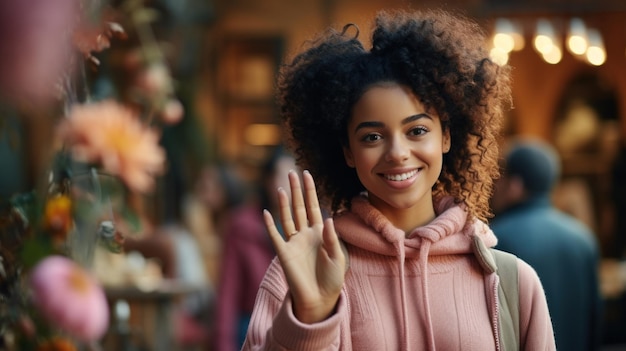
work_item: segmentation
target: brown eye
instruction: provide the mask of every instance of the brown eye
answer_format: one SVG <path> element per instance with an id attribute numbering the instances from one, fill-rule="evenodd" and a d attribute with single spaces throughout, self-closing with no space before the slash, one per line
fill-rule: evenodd
<path id="1" fill-rule="evenodd" d="M 379 140 L 382 139 L 382 136 L 378 134 L 366 134 L 361 140 L 365 142 L 374 142 Z"/>
<path id="2" fill-rule="evenodd" d="M 426 134 L 429 130 L 427 128 L 423 127 L 419 126 L 421 127 L 417 127 L 410 130 L 408 134 L 414 136 L 418 136 Z"/>

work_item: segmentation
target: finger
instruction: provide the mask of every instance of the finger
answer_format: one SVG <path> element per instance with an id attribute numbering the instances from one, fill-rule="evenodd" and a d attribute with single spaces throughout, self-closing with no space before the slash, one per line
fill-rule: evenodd
<path id="1" fill-rule="evenodd" d="M 301 230 L 308 226 L 307 211 L 305 204 L 299 177 L 295 171 L 291 170 L 288 175 L 290 183 L 291 196 L 292 200 L 293 214 L 296 227 L 296 230 Z"/>
<path id="2" fill-rule="evenodd" d="M 284 241 L 277 228 L 271 214 L 268 210 L 264 209 L 263 212 L 264 221 L 271 240 L 277 252 L 283 247 Z"/>
<path id="3" fill-rule="evenodd" d="M 323 219 L 319 203 L 318 196 L 313 178 L 309 171 L 305 170 L 303 173 L 303 177 L 304 189 L 306 196 L 308 217 L 310 221 L 310 225 L 319 224 L 323 223 Z"/>
<path id="4" fill-rule="evenodd" d="M 285 190 L 282 187 L 278 189 L 279 214 L 280 214 L 281 221 L 285 235 L 287 238 L 297 232 L 296 227 L 293 220 L 288 196 Z"/>
<path id="5" fill-rule="evenodd" d="M 323 245 L 328 255 L 332 260 L 336 260 L 340 258 L 346 259 L 343 251 L 337 234 L 334 227 L 334 222 L 332 218 L 329 218 L 324 221 L 323 240 Z"/>

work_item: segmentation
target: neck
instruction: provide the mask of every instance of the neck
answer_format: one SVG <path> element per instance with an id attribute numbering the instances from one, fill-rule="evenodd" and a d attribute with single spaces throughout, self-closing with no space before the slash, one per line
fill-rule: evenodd
<path id="1" fill-rule="evenodd" d="M 386 216 L 389 221 L 396 227 L 404 231 L 407 235 L 412 232 L 415 228 L 423 226 L 431 222 L 436 216 L 432 202 L 431 205 L 424 208 L 417 207 L 413 207 L 405 209 L 393 209 L 393 211 L 387 211 L 381 210 L 381 213 Z"/>

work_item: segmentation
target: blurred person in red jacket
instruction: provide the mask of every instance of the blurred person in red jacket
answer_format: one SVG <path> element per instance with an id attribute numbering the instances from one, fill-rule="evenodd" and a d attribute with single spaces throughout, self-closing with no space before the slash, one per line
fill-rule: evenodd
<path id="1" fill-rule="evenodd" d="M 258 184 L 258 197 L 248 204 L 232 211 L 223 229 L 222 237 L 224 241 L 216 305 L 215 328 L 215 351 L 228 351 L 241 350 L 254 304 L 258 288 L 267 268 L 276 255 L 267 232 L 262 216 L 262 209 L 268 209 L 276 212 L 278 207 L 277 199 L 269 195 L 275 193 L 277 188 L 289 189 L 288 172 L 296 169 L 295 159 L 280 146 L 272 154 L 262 167 Z"/>

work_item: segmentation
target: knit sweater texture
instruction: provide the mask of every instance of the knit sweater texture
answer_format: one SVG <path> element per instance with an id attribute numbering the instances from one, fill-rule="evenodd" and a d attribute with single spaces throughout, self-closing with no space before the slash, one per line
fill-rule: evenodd
<path id="1" fill-rule="evenodd" d="M 261 283 L 243 350 L 377 350 L 445 350 L 504 350 L 500 344 L 497 289 L 499 280 L 497 274 L 484 271 L 474 253 L 473 244 L 476 236 L 487 247 L 495 247 L 497 240 L 489 227 L 481 221 L 468 222 L 466 212 L 449 197 L 437 202 L 436 209 L 437 217 L 427 225 L 417 228 L 408 234 L 392 225 L 378 210 L 371 206 L 364 195 L 353 199 L 351 210 L 335 217 L 335 227 L 349 253 L 349 267 L 341 294 L 334 313 L 324 321 L 312 324 L 301 323 L 294 315 L 288 287 L 278 259 L 274 259 Z M 520 350 L 555 350 L 554 336 L 543 288 L 534 270 L 524 262 L 518 259 L 520 318 Z"/>

